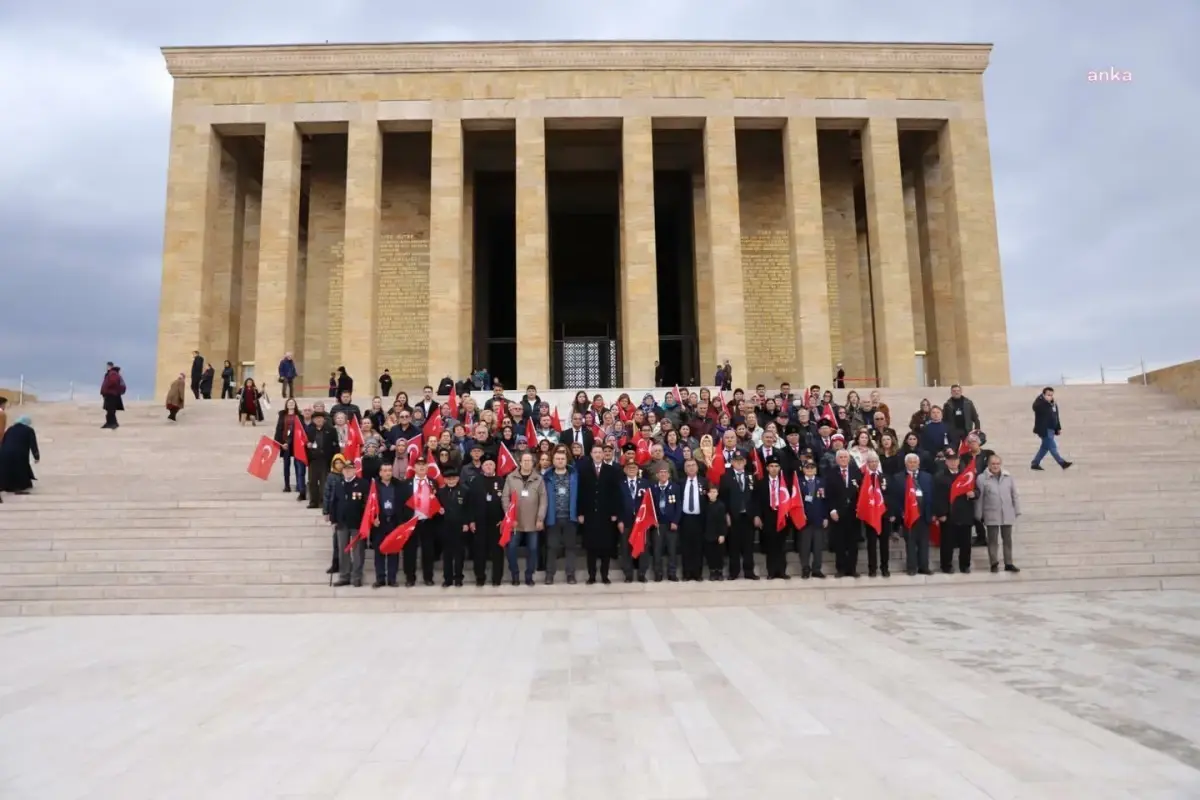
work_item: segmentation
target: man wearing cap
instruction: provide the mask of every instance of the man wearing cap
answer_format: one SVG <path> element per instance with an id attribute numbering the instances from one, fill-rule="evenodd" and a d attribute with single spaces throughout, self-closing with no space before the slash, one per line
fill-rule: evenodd
<path id="1" fill-rule="evenodd" d="M 473 439 L 468 439 L 466 445 L 465 450 L 468 456 L 467 461 L 460 470 L 460 481 L 469 489 L 473 482 L 482 472 L 482 463 L 484 456 L 484 450 L 483 445 Z"/>
<path id="2" fill-rule="evenodd" d="M 822 579 L 826 577 L 822 570 L 822 563 L 826 542 L 826 535 L 829 525 L 823 480 L 817 476 L 817 464 L 811 460 L 803 460 L 802 465 L 802 475 L 798 483 L 804 506 L 806 525 L 799 533 L 799 539 L 797 547 L 801 568 L 801 579 L 807 579 L 811 577 Z"/>
<path id="3" fill-rule="evenodd" d="M 857 568 L 859 532 L 859 521 L 856 515 L 857 496 L 861 486 L 861 472 L 846 450 L 841 450 L 836 453 L 833 466 L 826 471 L 823 481 L 825 487 L 830 523 L 830 529 L 835 558 L 836 577 L 858 577 Z"/>
<path id="4" fill-rule="evenodd" d="M 336 434 L 328 423 L 326 415 L 322 410 L 313 410 L 311 426 L 307 431 L 308 481 L 308 508 L 320 508 L 332 459 L 338 451 Z"/>
<path id="5" fill-rule="evenodd" d="M 499 543 L 500 527 L 504 514 L 501 498 L 504 479 L 496 475 L 496 461 L 491 455 L 481 458 L 479 475 L 469 485 L 470 496 L 472 544 L 476 585 L 483 586 L 486 581 L 487 565 L 491 564 L 491 585 L 500 586 L 503 577 L 504 552 Z"/>
<path id="6" fill-rule="evenodd" d="M 458 471 L 452 467 L 445 470 L 442 476 L 446 484 L 437 490 L 437 495 L 440 506 L 439 535 L 442 548 L 443 572 L 443 588 L 463 586 L 463 574 L 466 539 L 470 531 L 471 514 L 467 488 L 460 483 Z"/>
<path id="7" fill-rule="evenodd" d="M 638 581 L 645 583 L 647 579 L 646 575 L 651 559 L 651 551 L 649 539 L 643 553 L 635 560 L 632 556 L 629 539 L 643 495 L 651 490 L 649 482 L 640 475 L 640 470 L 632 456 L 624 462 L 624 478 L 619 486 L 620 512 L 617 527 L 619 534 L 619 556 L 621 569 L 624 573 L 626 583 L 633 582 L 635 569 Z"/>
<path id="8" fill-rule="evenodd" d="M 349 585 L 362 587 L 365 550 L 365 541 L 359 538 L 351 548 L 349 543 L 356 537 L 363 519 L 369 488 L 369 481 L 358 477 L 354 463 L 346 462 L 343 466 L 343 480 L 334 491 L 330 515 L 336 531 L 339 562 L 339 578 L 333 585 L 339 587 Z"/>
<path id="9" fill-rule="evenodd" d="M 791 532 L 791 521 L 785 516 L 783 524 L 779 525 L 779 507 L 788 501 L 789 489 L 782 476 L 780 460 L 773 453 L 765 459 L 766 477 L 755 486 L 754 527 L 758 529 L 766 559 L 767 580 L 779 578 L 787 580 L 785 544 Z"/>
<path id="10" fill-rule="evenodd" d="M 951 491 L 963 468 L 959 455 L 953 450 L 947 450 L 945 458 L 945 469 L 935 477 L 933 491 L 934 497 L 933 516 L 937 518 L 941 526 L 940 557 L 940 567 L 943 574 L 953 573 L 954 549 L 959 549 L 959 570 L 965 574 L 971 572 L 971 537 L 975 514 L 974 505 L 976 494 L 974 481 L 969 490 L 951 500 Z"/>
<path id="11" fill-rule="evenodd" d="M 656 480 L 651 486 L 652 499 L 655 506 L 658 524 L 652 531 L 653 568 L 656 582 L 662 582 L 664 575 L 663 552 L 667 551 L 666 576 L 669 581 L 674 582 L 678 581 L 677 568 L 678 564 L 680 508 L 678 487 L 671 478 L 671 466 L 665 461 L 661 460 L 656 463 Z"/>
<path id="12" fill-rule="evenodd" d="M 832 451 L 833 447 L 834 426 L 826 417 L 819 421 L 818 428 L 819 433 L 817 438 L 813 443 L 813 447 L 817 454 L 818 462 L 828 452 Z"/>
<path id="13" fill-rule="evenodd" d="M 758 580 L 755 570 L 754 554 L 755 536 L 754 514 L 755 510 L 754 493 L 754 476 L 746 471 L 746 454 L 741 450 L 734 450 L 732 468 L 722 475 L 720 483 L 720 498 L 727 510 L 730 528 L 727 540 L 729 560 L 729 580 L 737 580 L 743 572 L 747 580 Z"/>
<path id="14" fill-rule="evenodd" d="M 439 521 L 427 515 L 428 499 L 436 497 L 437 487 L 428 477 L 426 456 L 423 452 L 413 459 L 412 467 L 414 472 L 414 479 L 404 482 L 401 501 L 406 506 L 405 521 L 416 515 L 419 519 L 414 534 L 409 538 L 402 551 L 402 560 L 408 588 L 416 585 L 417 558 L 419 550 L 423 582 L 427 586 L 434 586 L 435 551 Z"/>

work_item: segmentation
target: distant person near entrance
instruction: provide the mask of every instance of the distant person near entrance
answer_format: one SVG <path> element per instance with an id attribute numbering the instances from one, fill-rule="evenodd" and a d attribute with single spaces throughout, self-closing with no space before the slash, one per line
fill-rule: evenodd
<path id="1" fill-rule="evenodd" d="M 278 368 L 278 379 L 281 386 L 281 396 L 286 399 L 294 397 L 294 383 L 297 376 L 297 369 L 291 352 L 287 352 L 280 362 Z"/>
<path id="2" fill-rule="evenodd" d="M 196 400 L 200 399 L 201 395 L 200 389 L 205 365 L 205 361 L 202 355 L 197 351 L 193 351 L 193 357 L 191 366 L 190 381 L 190 388 Z"/>
<path id="3" fill-rule="evenodd" d="M 120 373 L 120 367 L 116 366 L 111 362 L 107 362 L 105 375 L 103 379 L 100 391 L 106 416 L 103 429 L 114 430 L 120 426 L 117 420 L 116 413 L 124 410 L 122 398 L 126 390 L 126 385 Z"/>

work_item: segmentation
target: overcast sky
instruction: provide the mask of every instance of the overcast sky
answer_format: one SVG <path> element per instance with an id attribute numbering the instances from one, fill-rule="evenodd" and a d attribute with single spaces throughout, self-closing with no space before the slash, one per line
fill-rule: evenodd
<path id="1" fill-rule="evenodd" d="M 250 44 L 335 41 L 616 38 L 758 39 L 993 42 L 995 46 L 986 86 L 1014 381 L 1037 383 L 1098 374 L 1100 365 L 1165 364 L 1200 357 L 1194 334 L 1200 299 L 1195 240 L 1200 221 L 1200 57 L 1194 39 L 1200 27 L 1200 6 L 1194 0 L 949 2 L 753 0 L 561 2 L 397 2 L 393 0 L 205 0 L 5 0 L 0 9 L 0 384 L 24 373 L 32 385 L 52 394 L 74 380 L 92 389 L 106 359 L 122 363 L 130 385 L 145 392 L 153 383 L 171 85 L 158 48 L 165 45 Z M 1090 83 L 1087 72 L 1112 68 L 1133 74 L 1129 83 Z"/>

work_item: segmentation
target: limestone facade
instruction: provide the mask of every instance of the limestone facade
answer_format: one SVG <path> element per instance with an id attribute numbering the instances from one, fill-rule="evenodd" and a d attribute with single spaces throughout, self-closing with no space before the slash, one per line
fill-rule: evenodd
<path id="1" fill-rule="evenodd" d="M 625 42 L 271 46 L 164 49 L 174 84 L 157 369 L 160 392 L 199 349 L 218 368 L 227 359 L 270 386 L 283 352 L 293 352 L 305 387 L 322 387 L 339 364 L 366 387 L 387 366 L 400 386 L 463 375 L 481 359 L 474 346 L 476 172 L 466 143 L 474 131 L 509 131 L 515 177 L 516 383 L 549 386 L 554 341 L 547 171 L 556 167 L 547 136 L 559 129 L 620 129 L 619 251 L 616 326 L 624 385 L 651 385 L 660 344 L 654 181 L 656 170 L 683 168 L 691 172 L 695 342 L 702 382 L 722 359 L 733 362 L 738 384 L 827 383 L 837 362 L 862 385 L 912 386 L 918 382 L 918 357 L 930 383 L 1008 384 L 1008 352 L 982 80 L 991 46 L 806 43 L 649 43 Z M 695 133 L 696 159 L 684 165 L 660 163 L 659 137 L 683 130 Z"/>

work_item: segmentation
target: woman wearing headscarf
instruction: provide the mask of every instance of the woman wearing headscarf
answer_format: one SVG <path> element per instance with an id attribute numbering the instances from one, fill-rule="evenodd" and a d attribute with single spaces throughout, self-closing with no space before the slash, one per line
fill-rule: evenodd
<path id="1" fill-rule="evenodd" d="M 21 416 L 4 434 L 0 444 L 0 490 L 20 494 L 28 493 L 33 487 L 35 477 L 30 464 L 31 456 L 34 463 L 40 463 L 40 454 L 31 421 L 28 416 Z"/>
<path id="2" fill-rule="evenodd" d="M 165 404 L 169 413 L 167 419 L 170 421 L 177 421 L 177 413 L 184 407 L 185 401 L 186 377 L 183 373 L 179 373 L 178 377 L 173 381 L 168 390 L 166 397 Z"/>

